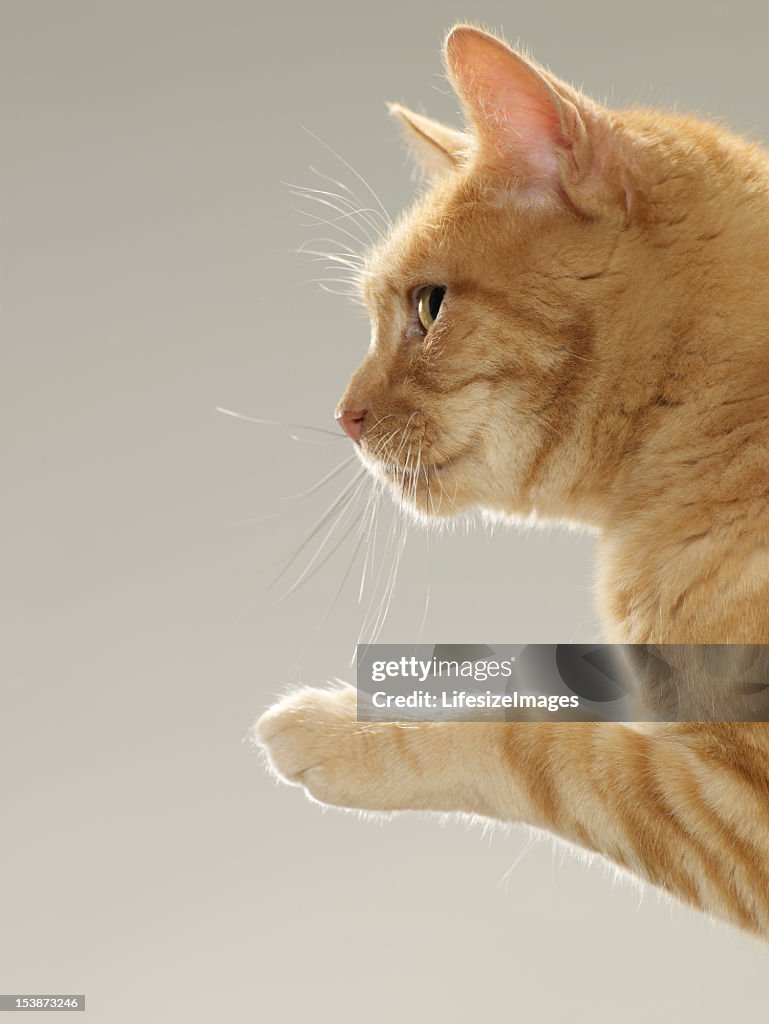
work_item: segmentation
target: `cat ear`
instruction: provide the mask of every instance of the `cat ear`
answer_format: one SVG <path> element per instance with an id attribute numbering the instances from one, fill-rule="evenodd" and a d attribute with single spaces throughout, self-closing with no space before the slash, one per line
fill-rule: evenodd
<path id="1" fill-rule="evenodd" d="M 464 133 L 451 128 L 425 116 L 412 111 L 396 103 L 388 103 L 389 113 L 396 118 L 400 125 L 410 150 L 416 161 L 419 168 L 429 177 L 434 178 L 457 169 L 462 163 L 471 147 L 469 137 Z"/>
<path id="2" fill-rule="evenodd" d="M 450 32 L 445 44 L 445 59 L 449 75 L 476 136 L 478 154 L 484 162 L 513 172 L 525 188 L 558 188 L 559 183 L 570 197 L 592 170 L 596 126 L 602 113 L 596 105 L 511 49 L 495 37 L 472 27 L 458 25 Z"/>

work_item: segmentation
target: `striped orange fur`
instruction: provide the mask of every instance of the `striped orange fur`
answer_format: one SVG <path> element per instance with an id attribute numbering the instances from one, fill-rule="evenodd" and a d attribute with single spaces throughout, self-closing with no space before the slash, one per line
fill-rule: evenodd
<path id="1" fill-rule="evenodd" d="M 444 44 L 448 75 L 463 105 L 468 126 L 461 132 L 394 105 L 429 180 L 428 188 L 368 259 L 361 283 L 373 324 L 372 345 L 339 404 L 342 415 L 355 409 L 361 457 L 427 519 L 476 507 L 501 518 L 533 514 L 585 523 L 599 532 L 599 599 L 608 640 L 626 643 L 769 643 L 769 155 L 714 124 L 651 110 L 606 110 L 480 29 L 458 25 Z M 763 723 L 626 725 L 603 723 L 358 723 L 353 689 L 303 689 L 268 710 L 256 727 L 275 771 L 324 803 L 375 810 L 422 809 L 471 813 L 545 829 L 604 857 L 691 905 L 769 938 L 769 736 Z M 415 297 L 428 284 L 446 288 L 438 315 L 425 330 Z"/>

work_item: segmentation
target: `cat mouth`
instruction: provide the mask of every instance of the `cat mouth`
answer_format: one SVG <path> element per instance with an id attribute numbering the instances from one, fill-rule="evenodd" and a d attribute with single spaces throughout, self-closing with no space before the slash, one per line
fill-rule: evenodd
<path id="1" fill-rule="evenodd" d="M 435 461 L 425 459 L 406 465 L 385 459 L 379 460 L 365 459 L 368 469 L 393 492 L 396 498 L 403 506 L 412 508 L 430 518 L 440 518 L 452 515 L 457 511 L 457 492 L 462 480 L 462 466 L 458 466 L 474 454 L 476 446 L 472 443 L 454 455 Z"/>
<path id="2" fill-rule="evenodd" d="M 431 482 L 441 483 L 443 479 L 452 475 L 459 464 L 464 462 L 475 451 L 476 445 L 472 442 L 452 455 L 436 459 L 424 457 L 403 462 L 397 462 L 385 457 L 374 457 L 364 449 L 360 451 L 364 463 L 370 471 L 407 494 L 416 492 L 424 488 L 429 491 Z"/>

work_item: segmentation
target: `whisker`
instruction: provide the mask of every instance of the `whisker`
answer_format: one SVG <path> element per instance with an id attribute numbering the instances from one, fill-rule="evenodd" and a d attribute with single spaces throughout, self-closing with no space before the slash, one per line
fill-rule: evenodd
<path id="1" fill-rule="evenodd" d="M 283 516 L 283 512 L 275 512 L 257 516 L 250 517 L 236 521 L 230 525 L 233 527 L 239 527 L 269 521 Z"/>
<path id="2" fill-rule="evenodd" d="M 389 552 L 395 541 L 399 519 L 394 507 L 392 517 L 382 553 L 381 559 L 372 590 L 372 595 L 359 633 L 358 644 L 362 642 L 370 623 L 376 600 L 380 582 L 385 572 Z"/>
<path id="3" fill-rule="evenodd" d="M 351 572 L 364 538 L 361 534 L 354 549 L 346 570 L 335 592 L 320 621 L 307 641 L 298 656 L 296 661 L 300 661 L 317 635 L 323 627 L 328 619 L 338 599 Z"/>
<path id="4" fill-rule="evenodd" d="M 282 498 L 283 501 L 292 502 L 302 500 L 315 493 L 323 487 L 327 483 L 333 479 L 351 465 L 357 459 L 357 455 L 353 454 L 345 459 L 316 483 L 306 490 L 298 494 Z"/>
<path id="5" fill-rule="evenodd" d="M 358 604 L 361 603 L 367 575 L 367 569 L 372 551 L 371 537 L 373 528 L 375 537 L 376 529 L 376 514 L 378 510 L 381 491 L 380 486 L 375 481 L 364 516 L 364 524 L 361 532 L 366 538 L 368 542 L 362 570 L 358 594 Z"/>
<path id="6" fill-rule="evenodd" d="M 273 580 L 267 589 L 271 589 L 285 574 L 302 552 L 339 508 L 344 503 L 341 515 L 345 511 L 355 496 L 354 488 L 361 483 L 366 474 L 365 468 L 361 470 L 352 480 L 347 483 L 341 492 L 306 536 L 277 576 Z M 354 494 L 349 494 L 352 489 Z"/>
<path id="7" fill-rule="evenodd" d="M 291 194 L 303 200 L 310 200 L 327 207 L 340 215 L 340 220 L 348 215 L 354 225 L 362 231 L 367 242 L 341 227 L 337 229 L 355 238 L 358 244 L 364 247 L 375 245 L 381 233 L 365 216 L 361 217 L 361 212 L 352 206 L 345 200 L 341 200 L 348 208 L 342 207 L 332 201 L 332 194 L 319 190 L 289 186 Z M 305 211 L 302 215 L 313 216 L 309 212 Z M 325 220 L 330 226 L 334 221 Z"/>
<path id="8" fill-rule="evenodd" d="M 323 190 L 316 189 L 306 186 L 296 186 L 285 183 L 289 188 L 290 193 L 300 199 L 316 202 L 333 210 L 339 216 L 328 218 L 317 218 L 326 222 L 342 232 L 346 229 L 337 226 L 339 221 L 350 220 L 352 224 L 364 233 L 370 245 L 374 245 L 381 237 L 387 226 L 372 219 L 372 215 L 378 216 L 378 211 L 360 204 L 356 205 L 352 203 L 345 197 Z M 304 216 L 317 217 L 310 211 L 304 211 Z"/>
<path id="9" fill-rule="evenodd" d="M 292 251 L 296 254 L 304 254 L 316 257 L 310 260 L 306 260 L 300 265 L 304 266 L 319 263 L 329 263 L 334 265 L 328 269 L 336 270 L 340 266 L 344 267 L 353 272 L 359 279 L 360 275 L 360 268 L 342 256 L 332 253 L 328 253 L 317 251 L 296 249 Z"/>
<path id="10" fill-rule="evenodd" d="M 299 254 L 306 254 L 328 259 L 332 258 L 353 261 L 358 261 L 358 265 L 364 263 L 365 261 L 362 255 L 344 250 L 340 251 L 316 250 L 309 249 L 308 246 L 324 242 L 334 245 L 339 245 L 339 240 L 336 240 L 323 237 L 319 237 L 310 239 L 292 252 Z M 351 268 L 359 272 L 361 267 L 351 262 Z"/>
<path id="11" fill-rule="evenodd" d="M 339 293 L 355 297 L 362 298 L 362 291 L 359 282 L 355 279 L 347 277 L 338 277 L 328 275 L 322 278 L 306 279 L 304 284 L 317 284 L 321 286 L 326 286 L 326 290 L 332 290 L 327 287 L 333 284 L 346 285 L 347 291 Z"/>
<path id="12" fill-rule="evenodd" d="M 324 428 L 320 428 L 304 424 L 288 423 L 255 417 L 237 412 L 223 407 L 215 407 L 215 411 L 236 419 L 262 425 L 279 427 L 293 439 L 298 441 L 307 440 L 290 433 L 291 430 L 307 430 L 332 436 L 336 440 L 348 440 L 340 433 Z"/>
<path id="13" fill-rule="evenodd" d="M 436 510 L 432 493 L 430 477 L 429 456 L 427 462 L 424 468 L 425 480 L 430 508 L 431 513 L 434 517 L 436 514 Z"/>
<path id="14" fill-rule="evenodd" d="M 386 545 L 382 553 L 382 561 L 380 569 L 372 599 L 370 611 L 374 612 L 373 617 L 368 612 L 361 634 L 361 640 L 368 630 L 368 638 L 365 642 L 367 646 L 375 642 L 379 632 L 379 624 L 382 610 L 388 590 L 395 560 L 402 536 L 402 522 L 399 516 L 394 515 Z M 383 585 L 381 596 L 377 597 L 381 576 L 389 557 L 389 563 Z M 376 610 L 374 611 L 374 602 L 376 602 Z"/>
<path id="15" fill-rule="evenodd" d="M 355 202 L 347 197 L 326 189 L 321 189 L 306 185 L 302 185 L 289 182 L 281 182 L 284 186 L 306 198 L 324 197 L 330 205 L 331 201 L 343 204 L 343 207 L 336 207 L 339 213 L 350 211 L 353 216 L 365 216 L 365 223 L 375 231 L 377 237 L 381 235 L 383 228 L 387 224 L 378 210 L 365 206 L 359 197 L 353 195 Z M 373 221 L 368 218 L 376 216 L 379 221 Z"/>
<path id="16" fill-rule="evenodd" d="M 401 527 L 400 538 L 385 594 L 386 598 L 381 609 L 379 620 L 372 636 L 371 643 L 376 643 L 389 613 L 390 606 L 395 589 L 399 567 L 407 539 L 408 525 L 406 517 L 401 515 Z"/>
<path id="17" fill-rule="evenodd" d="M 293 187 L 290 194 L 306 203 L 315 203 L 319 206 L 326 206 L 339 216 L 322 216 L 304 208 L 295 206 L 291 208 L 302 217 L 310 217 L 315 223 L 306 226 L 313 227 L 317 224 L 322 224 L 333 229 L 354 242 L 357 249 L 367 249 L 377 244 L 379 237 L 379 231 L 376 225 L 372 228 L 371 223 L 366 217 L 360 219 L 359 212 L 354 207 L 345 209 L 330 200 L 324 198 L 323 194 L 314 194 L 309 191 L 300 191 Z M 352 226 L 356 228 L 362 233 L 362 239 L 356 231 L 351 230 Z M 344 225 L 340 224 L 342 220 L 349 221 Z"/>
<path id="18" fill-rule="evenodd" d="M 328 276 L 322 278 L 308 279 L 304 282 L 307 284 L 329 285 L 334 284 L 345 285 L 350 293 L 361 297 L 362 293 L 358 280 L 352 278 L 327 275 Z"/>
<path id="19" fill-rule="evenodd" d="M 324 539 L 311 560 L 297 579 L 281 596 L 275 604 L 281 604 L 314 576 L 330 559 L 348 538 L 353 530 L 355 525 L 362 518 L 361 514 L 353 518 L 348 528 L 319 563 L 317 560 L 327 541 L 337 529 L 341 529 L 342 523 L 354 505 L 352 501 L 345 508 L 326 535 Z M 360 489 L 355 494 L 356 498 L 360 496 Z"/>
<path id="20" fill-rule="evenodd" d="M 405 547 L 407 532 L 407 518 L 400 513 L 401 527 L 400 534 L 395 551 L 395 555 L 384 591 L 378 609 L 376 622 L 370 643 L 376 643 L 387 618 L 395 588 L 400 561 Z M 405 503 L 405 496 L 407 477 L 405 472 L 401 482 L 401 501 Z M 411 446 L 409 446 L 405 462 L 406 470 L 410 466 Z M 404 430 L 404 441 L 401 446 L 401 450 L 408 435 Z M 414 413 L 409 421 L 413 418 Z"/>
<path id="21" fill-rule="evenodd" d="M 341 291 L 330 287 L 323 281 L 316 282 L 321 290 L 330 294 L 347 299 L 361 306 L 364 304 L 359 291 L 354 289 L 353 290 Z"/>
<path id="22" fill-rule="evenodd" d="M 380 480 L 376 480 L 372 489 L 372 496 L 375 500 L 372 505 L 367 532 L 370 542 L 367 547 L 361 578 L 357 603 L 361 604 L 369 563 L 373 569 L 376 563 L 376 545 L 378 530 L 378 520 L 377 513 L 380 509 L 384 483 Z M 376 458 L 391 438 L 397 434 L 397 428 L 381 438 L 370 457 Z M 381 572 L 381 567 L 372 596 L 372 601 L 366 614 L 366 620 L 370 613 Z M 375 425 L 379 425 L 394 414 L 380 418 Z M 362 628 L 359 640 L 364 632 Z"/>
<path id="23" fill-rule="evenodd" d="M 426 540 L 426 560 L 427 580 L 425 602 L 422 618 L 417 635 L 416 643 L 420 644 L 426 623 L 431 599 L 431 563 L 430 540 L 430 532 L 429 527 L 425 527 L 424 532 Z M 426 468 L 425 473 L 428 496 L 432 512 L 432 501 L 429 478 L 429 473 Z M 421 464 L 421 453 L 422 449 L 420 444 L 419 458 Z"/>
<path id="24" fill-rule="evenodd" d="M 341 181 L 336 180 L 321 172 L 312 165 L 310 165 L 310 171 L 346 192 L 359 206 L 363 206 L 363 202 L 357 194 L 348 185 Z M 390 223 L 389 218 L 384 219 L 378 210 L 370 209 L 365 212 L 375 215 L 386 230 Z M 378 231 L 383 230 L 379 227 Z"/>
<path id="25" fill-rule="evenodd" d="M 392 226 L 392 221 L 390 216 L 379 197 L 372 187 L 365 178 L 348 163 L 341 155 L 309 129 L 302 125 L 301 127 L 313 138 L 339 160 L 363 185 L 375 201 L 382 212 L 388 226 Z"/>
<path id="26" fill-rule="evenodd" d="M 294 207 L 295 212 L 310 218 L 314 222 L 327 225 L 356 240 L 360 244 L 364 244 L 356 235 L 340 225 L 340 221 L 351 220 L 354 225 L 363 228 L 370 223 L 366 217 L 363 221 L 355 219 L 361 216 L 374 211 L 364 208 L 353 208 L 346 210 L 338 207 L 328 202 L 321 205 L 328 205 L 337 212 L 338 216 L 334 217 L 322 217 L 311 211 Z M 292 195 L 312 201 L 320 201 L 315 195 L 304 193 L 293 190 Z M 305 224 L 304 227 L 313 227 L 315 224 Z M 377 238 L 380 229 L 376 225 Z M 377 239 L 369 239 L 372 244 Z"/>

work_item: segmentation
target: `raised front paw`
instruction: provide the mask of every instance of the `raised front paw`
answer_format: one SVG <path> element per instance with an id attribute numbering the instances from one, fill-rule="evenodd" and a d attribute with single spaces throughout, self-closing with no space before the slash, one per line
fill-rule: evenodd
<path id="1" fill-rule="evenodd" d="M 285 698 L 268 710 L 255 725 L 255 738 L 264 749 L 275 773 L 289 783 L 303 785 L 310 795 L 323 803 L 356 807 L 371 806 L 376 780 L 372 772 L 369 757 L 373 743 L 364 723 L 357 722 L 356 690 L 348 685 L 329 689 L 304 688 Z"/>
<path id="2" fill-rule="evenodd" d="M 358 722 L 355 689 L 346 685 L 328 689 L 303 688 L 271 707 L 255 725 L 255 739 L 265 750 L 274 772 L 289 783 L 304 786 L 310 796 L 322 803 L 345 807 L 373 810 L 426 809 L 440 811 L 486 811 L 478 802 L 476 781 L 486 776 L 483 763 L 490 749 L 490 727 L 467 724 L 416 722 Z"/>
<path id="3" fill-rule="evenodd" d="M 282 699 L 261 716 L 255 726 L 255 739 L 263 746 L 276 773 L 288 783 L 301 784 L 306 773 L 328 761 L 343 743 L 339 730 L 350 730 L 356 727 L 356 692 L 351 686 L 331 689 L 303 688 Z"/>

